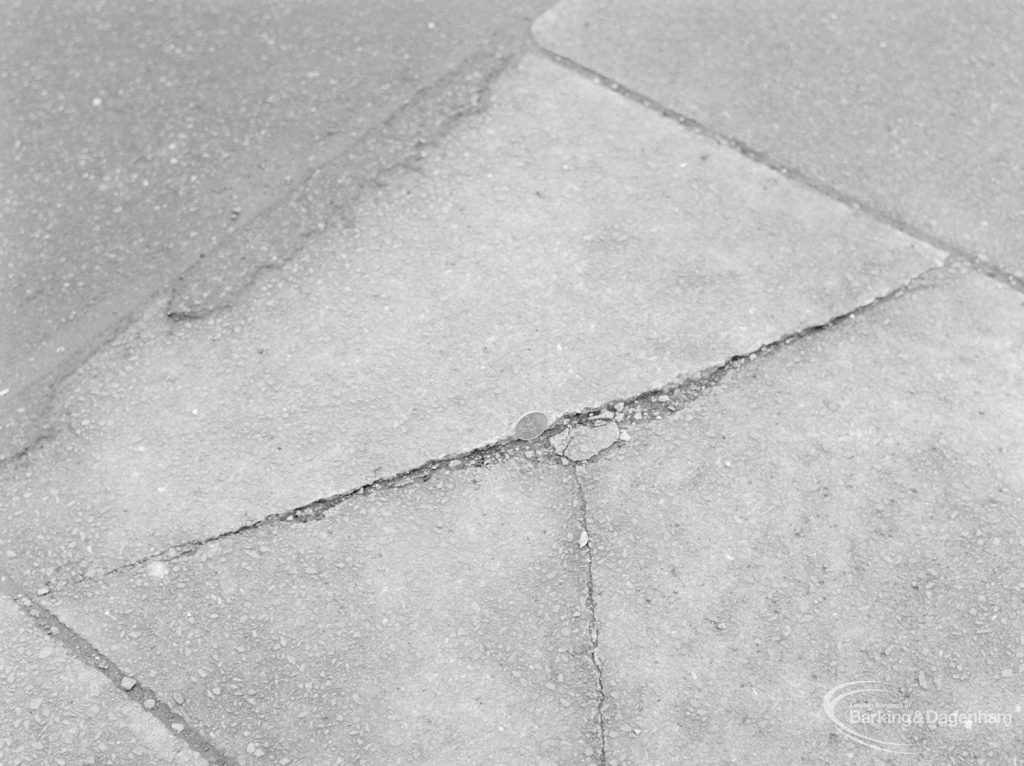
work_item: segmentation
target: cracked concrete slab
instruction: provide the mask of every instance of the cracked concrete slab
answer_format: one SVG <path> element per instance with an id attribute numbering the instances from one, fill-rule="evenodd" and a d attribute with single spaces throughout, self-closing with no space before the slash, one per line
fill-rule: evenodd
<path id="1" fill-rule="evenodd" d="M 556 453 L 561 455 L 574 462 L 581 462 L 589 459 L 597 455 L 618 441 L 620 437 L 619 427 L 613 422 L 603 422 L 595 425 L 579 425 L 568 428 L 549 439 L 549 443 Z"/>
<path id="2" fill-rule="evenodd" d="M 1018 202 L 1024 195 L 1024 158 L 1019 127 L 1024 121 L 1024 46 L 1024 14 L 1015 0 L 904 0 L 898 3 L 831 0 L 762 3 L 745 0 L 563 0 L 534 24 L 534 35 L 543 46 L 722 134 L 739 140 L 775 163 L 796 169 L 935 238 L 990 259 L 1024 278 L 1024 220 Z"/>
<path id="3" fill-rule="evenodd" d="M 352 497 L 316 523 L 269 525 L 204 546 L 195 555 L 151 563 L 59 594 L 46 601 L 65 623 L 104 649 L 116 663 L 165 698 L 182 700 L 178 712 L 241 764 L 284 763 L 443 764 L 519 763 L 548 764 L 597 764 L 600 747 L 596 719 L 596 670 L 592 662 L 585 551 L 579 550 L 582 506 L 570 469 L 513 458 L 478 467 L 434 472 L 429 482 Z"/>
<path id="4" fill-rule="evenodd" d="M 717 763 L 871 763 L 901 751 L 900 764 L 1011 762 L 1024 738 L 1020 691 L 1024 667 L 1024 562 L 1020 556 L 1024 499 L 1024 307 L 1021 294 L 972 273 L 942 278 L 734 370 L 675 414 L 633 425 L 631 442 L 577 469 L 585 493 L 606 704 L 608 764 Z M 867 680 L 891 685 L 892 693 L 854 696 L 836 711 L 849 724 L 853 702 L 906 704 L 909 711 L 999 714 L 995 723 L 856 726 L 863 733 L 893 743 L 887 755 L 846 738 L 823 712 L 823 697 L 841 683 Z"/>
<path id="5" fill-rule="evenodd" d="M 64 763 L 103 766 L 204 766 L 207 762 L 137 705 L 120 695 L 102 674 L 82 665 L 59 645 L 36 629 L 28 618 L 7 598 L 0 596 L 0 762 L 7 766 L 51 766 Z"/>
<path id="6" fill-rule="evenodd" d="M 553 417 L 671 383 L 871 301 L 942 260 L 940 252 L 862 216 L 545 59 L 529 56 L 494 85 L 490 110 L 467 120 L 417 167 L 397 175 L 357 210 L 352 227 L 311 241 L 302 256 L 278 272 L 267 272 L 231 310 L 196 322 L 169 322 L 158 305 L 62 386 L 51 425 L 52 436 L 23 457 L 0 466 L 0 504 L 6 509 L 0 542 L 16 575 L 26 583 L 58 583 L 96 574 L 190 540 L 210 537 L 443 457 L 509 438 L 517 415 L 534 409 Z"/>

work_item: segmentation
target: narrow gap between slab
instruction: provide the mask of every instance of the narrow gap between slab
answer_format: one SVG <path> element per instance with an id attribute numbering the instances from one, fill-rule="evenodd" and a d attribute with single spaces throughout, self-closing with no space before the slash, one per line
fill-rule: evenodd
<path id="1" fill-rule="evenodd" d="M 856 211 L 881 224 L 932 247 L 948 255 L 950 263 L 958 262 L 1019 292 L 1024 292 L 1024 278 L 1019 277 L 979 255 L 942 238 L 923 231 L 914 225 L 852 195 L 841 191 L 804 171 L 773 160 L 769 152 L 757 149 L 737 138 L 720 132 L 653 99 L 597 71 L 550 50 L 534 40 L 536 51 L 563 67 L 589 79 L 630 100 L 678 123 L 685 128 L 730 148 L 754 162 L 767 167 L 793 181 Z"/>
<path id="2" fill-rule="evenodd" d="M 925 270 L 905 283 L 849 311 L 817 324 L 786 334 L 747 353 L 734 355 L 722 363 L 706 369 L 695 375 L 628 397 L 615 399 L 578 412 L 563 414 L 533 442 L 519 442 L 510 437 L 467 451 L 429 460 L 417 467 L 366 484 L 351 490 L 321 498 L 295 508 L 266 516 L 249 524 L 208 537 L 179 543 L 158 552 L 113 568 L 87 580 L 99 580 L 156 561 L 170 561 L 195 554 L 207 544 L 273 524 L 286 523 L 315 523 L 352 497 L 398 488 L 409 484 L 427 482 L 437 470 L 444 468 L 453 471 L 474 468 L 514 456 L 524 457 L 523 452 L 540 453 L 535 457 L 524 456 L 529 459 L 557 457 L 546 441 L 554 432 L 576 425 L 586 424 L 595 415 L 620 402 L 628 412 L 643 411 L 648 418 L 675 411 L 713 388 L 733 370 L 766 354 L 771 354 L 790 344 L 831 329 L 866 311 L 873 310 L 907 293 L 930 284 L 932 275 L 949 272 L 945 264 Z M 41 588 L 37 595 L 44 595 L 50 588 Z M 599 454 L 585 462 L 601 459 Z"/>
<path id="3" fill-rule="evenodd" d="M 0 595 L 9 598 L 48 639 L 60 644 L 73 659 L 97 671 L 106 677 L 117 691 L 158 721 L 170 734 L 213 766 L 239 766 L 238 761 L 222 751 L 211 741 L 189 724 L 153 691 L 125 672 L 84 637 L 72 629 L 36 599 L 23 594 L 15 594 L 9 580 L 0 576 Z"/>

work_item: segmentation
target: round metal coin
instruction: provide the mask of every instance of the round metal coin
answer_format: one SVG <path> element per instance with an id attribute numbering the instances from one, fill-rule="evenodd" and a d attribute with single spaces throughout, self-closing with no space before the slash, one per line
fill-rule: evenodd
<path id="1" fill-rule="evenodd" d="M 515 426 L 515 438 L 525 441 L 530 441 L 535 439 L 541 435 L 547 428 L 549 424 L 547 416 L 541 412 L 534 411 L 527 413 L 520 417 Z"/>

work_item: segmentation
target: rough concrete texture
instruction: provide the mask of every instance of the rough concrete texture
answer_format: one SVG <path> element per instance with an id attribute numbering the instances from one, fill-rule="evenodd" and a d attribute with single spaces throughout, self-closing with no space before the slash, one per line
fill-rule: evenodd
<path id="1" fill-rule="evenodd" d="M 10 600 L 0 597 L 0 762 L 7 766 L 53 766 L 60 764 L 103 766 L 201 766 L 206 762 L 135 704 L 119 694 L 102 674 L 81 665 L 61 647 L 38 631 Z"/>
<path id="2" fill-rule="evenodd" d="M 1020 510 L 1024 505 L 1024 312 L 1021 295 L 974 274 L 938 280 L 727 374 L 714 388 L 663 420 L 634 426 L 632 442 L 578 468 L 586 499 L 604 686 L 609 764 L 724 763 L 894 763 L 894 756 L 846 740 L 823 714 L 823 695 L 840 683 L 866 680 L 890 683 L 899 691 L 882 701 L 906 701 L 911 710 L 1010 714 L 1013 725 L 875 727 L 874 737 L 908 743 L 921 754 L 899 757 L 899 763 L 1011 763 L 1024 744 L 1021 681 L 1024 671 L 1024 569 Z"/>
<path id="3" fill-rule="evenodd" d="M 995 261 L 1024 277 L 1024 216 L 1018 201 L 1024 196 L 1024 147 L 1019 138 L 1024 116 L 1024 14 L 1015 0 L 908 0 L 898 3 L 789 0 L 767 3 L 738 0 L 564 0 L 535 23 L 534 32 L 541 45 L 765 154 L 772 162 L 801 170 L 827 185 L 909 223 L 918 230 Z"/>
<path id="4" fill-rule="evenodd" d="M 67 374 L 124 319 L 193 263 L 207 264 L 189 277 L 189 288 L 211 297 L 222 292 L 224 275 L 243 285 L 246 271 L 290 255 L 300 237 L 283 237 L 297 226 L 322 224 L 315 215 L 289 220 L 271 252 L 246 247 L 250 227 L 298 192 L 324 191 L 323 170 L 330 167 L 352 186 L 375 181 L 379 162 L 415 154 L 421 142 L 432 140 L 463 106 L 435 93 L 450 90 L 452 74 L 469 78 L 492 67 L 486 60 L 519 50 L 531 19 L 548 4 L 547 0 L 416 0 L 320 2 L 206 0 L 200 8 L 181 2 L 155 3 L 127 0 L 115 3 L 8 2 L 0 19 L 0 134 L 7 150 L 0 154 L 0 195 L 5 209 L 0 244 L 0 393 L 0 454 L 15 441 L 19 410 L 37 410 L 29 394 L 52 374 Z M 343 219 L 350 191 L 333 187 L 319 204 Z"/>
<path id="5" fill-rule="evenodd" d="M 469 469 L 436 471 L 429 482 L 351 498 L 314 523 L 268 525 L 206 546 L 193 556 L 149 564 L 61 594 L 52 603 L 64 621 L 106 649 L 109 655 L 166 699 L 182 698 L 181 713 L 242 764 L 279 763 L 285 757 L 297 764 L 581 764 L 598 762 L 597 673 L 592 661 L 586 558 L 577 543 L 582 527 L 582 506 L 572 472 L 558 465 L 537 465 L 518 458 Z"/>
<path id="6" fill-rule="evenodd" d="M 65 383 L 54 414 L 51 437 L 0 469 L 0 503 L 10 510 L 0 531 L 0 549 L 10 549 L 13 574 L 30 584 L 95 574 L 187 540 L 208 537 L 445 456 L 509 437 L 517 415 L 533 409 L 556 415 L 661 386 L 872 300 L 941 260 L 938 252 L 857 214 L 550 62 L 530 56 L 496 85 L 490 111 L 465 123 L 415 171 L 398 177 L 357 212 L 352 228 L 320 239 L 281 272 L 267 273 L 233 310 L 196 322 L 168 322 L 158 306 Z"/>
<path id="7" fill-rule="evenodd" d="M 489 83 L 508 65 L 510 58 L 487 53 L 468 58 L 429 89 L 425 89 L 374 131 L 362 138 L 346 152 L 313 171 L 288 198 L 264 211 L 248 225 L 224 241 L 216 251 L 198 261 L 175 282 L 166 311 L 173 318 L 197 318 L 230 305 L 236 295 L 245 289 L 261 269 L 278 267 L 306 245 L 310 238 L 332 226 L 350 225 L 353 207 L 367 190 L 386 184 L 392 172 L 416 169 L 428 146 L 437 142 L 462 119 L 486 107 Z"/>

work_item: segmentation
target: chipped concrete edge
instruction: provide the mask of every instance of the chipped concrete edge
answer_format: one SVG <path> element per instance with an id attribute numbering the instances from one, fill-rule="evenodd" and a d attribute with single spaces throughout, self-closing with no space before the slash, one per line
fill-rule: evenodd
<path id="1" fill-rule="evenodd" d="M 182 293 L 209 267 L 203 262 L 195 263 L 165 286 L 142 297 L 55 370 L 10 392 L 4 403 L 15 420 L 12 441 L 0 443 L 0 467 L 22 459 L 54 437 L 58 429 L 54 421 L 54 402 L 60 395 L 60 388 L 97 354 L 126 333 L 157 305 L 168 322 L 199 320 L 230 307 L 232 301 L 252 287 L 263 271 L 282 267 L 300 252 L 310 237 L 326 231 L 333 218 L 348 216 L 367 191 L 388 185 L 401 172 L 419 168 L 423 152 L 436 146 L 468 119 L 488 109 L 494 83 L 524 55 L 521 47 L 499 52 L 480 49 L 413 95 L 412 99 L 362 135 L 355 143 L 356 147 L 380 139 L 400 146 L 383 163 L 362 157 L 366 171 L 346 181 L 352 192 L 340 205 L 333 198 L 321 199 L 313 191 L 303 213 L 314 221 L 295 233 L 290 252 L 272 262 L 252 263 L 211 303 L 185 300 Z M 262 226 L 274 226 L 279 222 L 274 213 L 281 214 L 294 200 L 299 200 L 320 180 L 344 176 L 344 160 L 354 148 L 347 146 L 287 189 L 243 227 L 225 235 L 211 253 L 216 259 L 216 252 Z M 426 120 L 434 107 L 444 116 L 439 120 Z"/>
<path id="2" fill-rule="evenodd" d="M 164 314 L 172 321 L 198 320 L 231 308 L 237 295 L 245 292 L 264 271 L 280 269 L 300 254 L 310 237 L 327 231 L 334 224 L 351 225 L 354 211 L 368 192 L 388 185 L 396 175 L 421 168 L 427 149 L 435 148 L 469 118 L 487 110 L 494 84 L 519 58 L 513 55 L 477 51 L 436 81 L 418 90 L 409 101 L 350 144 L 341 145 L 333 156 L 306 174 L 286 192 L 257 212 L 247 224 L 225 236 L 202 260 L 196 262 L 173 283 Z M 236 250 L 252 250 L 247 237 L 272 240 L 280 230 L 290 230 L 280 252 L 269 253 L 266 258 L 253 262 Z M 230 279 L 215 288 L 212 295 L 197 295 L 203 281 L 219 268 L 230 270 Z"/>

